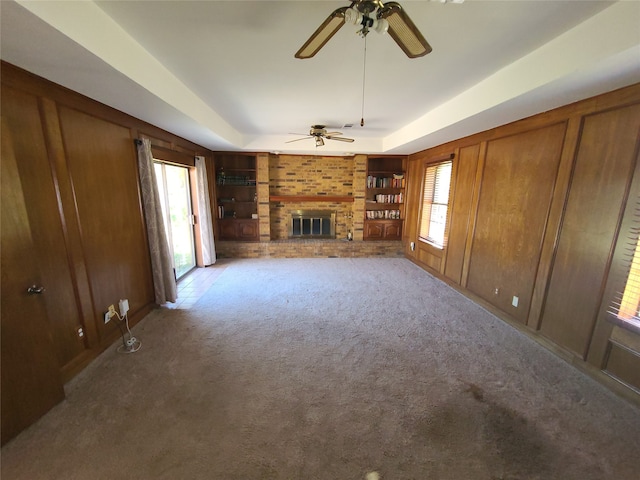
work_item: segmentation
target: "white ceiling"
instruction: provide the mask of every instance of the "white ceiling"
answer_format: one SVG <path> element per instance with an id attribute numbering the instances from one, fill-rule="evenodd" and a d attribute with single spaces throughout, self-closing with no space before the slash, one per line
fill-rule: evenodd
<path id="1" fill-rule="evenodd" d="M 432 46 L 433 52 L 422 58 L 408 59 L 390 37 L 371 33 L 367 36 L 365 71 L 364 40 L 355 33 L 357 27 L 345 25 L 313 59 L 297 60 L 293 55 L 332 11 L 350 3 L 337 1 L 45 1 L 1 0 L 0 58 L 213 150 L 234 150 L 333 155 L 349 153 L 385 153 L 408 154 L 568 103 L 640 81 L 640 1 L 492 1 L 466 0 L 463 4 L 404 0 L 399 2 Z M 338 128 L 355 143 L 325 141 L 325 147 L 315 148 L 313 140 L 285 143 L 298 137 L 289 133 L 306 134 L 313 123 Z M 363 108 L 363 72 L 366 76 L 364 96 L 364 127 L 359 126 Z"/>

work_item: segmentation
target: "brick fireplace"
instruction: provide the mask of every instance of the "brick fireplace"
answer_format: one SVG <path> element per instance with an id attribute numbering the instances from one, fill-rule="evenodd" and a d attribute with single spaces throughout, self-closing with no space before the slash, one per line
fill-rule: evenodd
<path id="1" fill-rule="evenodd" d="M 260 242 L 216 241 L 216 250 L 219 258 L 302 257 L 342 257 L 403 256 L 402 244 L 398 241 L 362 242 L 365 204 L 366 172 L 366 155 L 343 157 L 280 155 L 262 153 L 257 156 L 258 169 L 257 182 Z M 334 238 L 320 238 L 314 237 L 290 238 L 293 217 L 298 211 L 331 212 L 335 215 L 333 222 L 335 226 Z M 352 231 L 353 241 L 347 241 L 347 233 Z"/>
<path id="2" fill-rule="evenodd" d="M 301 211 L 326 212 L 333 212 L 335 230 L 331 237 L 338 239 L 347 239 L 348 230 L 354 232 L 353 221 L 356 202 L 364 199 L 365 173 L 364 161 L 357 157 L 296 156 L 292 155 L 270 155 L 269 160 L 269 215 L 271 240 L 282 240 L 291 238 L 292 219 Z M 362 180 L 356 180 L 356 172 L 362 176 Z"/>

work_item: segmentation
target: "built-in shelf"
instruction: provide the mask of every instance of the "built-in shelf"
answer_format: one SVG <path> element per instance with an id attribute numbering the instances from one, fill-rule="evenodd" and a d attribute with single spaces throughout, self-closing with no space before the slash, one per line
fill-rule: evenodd
<path id="1" fill-rule="evenodd" d="M 367 161 L 367 179 L 365 195 L 365 212 L 363 240 L 400 240 L 402 236 L 402 230 L 404 215 L 404 204 L 406 157 L 369 157 Z"/>
<path id="2" fill-rule="evenodd" d="M 257 193 L 256 178 L 257 174 L 256 165 L 256 159 L 254 155 L 233 154 L 219 154 L 215 155 L 216 173 L 217 238 L 221 240 L 250 241 L 259 241 L 259 222 L 257 218 Z"/>

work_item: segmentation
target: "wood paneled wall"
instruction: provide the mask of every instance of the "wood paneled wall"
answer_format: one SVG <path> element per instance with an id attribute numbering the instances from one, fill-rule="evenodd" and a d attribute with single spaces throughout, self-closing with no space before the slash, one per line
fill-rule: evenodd
<path id="1" fill-rule="evenodd" d="M 586 358 L 602 297 L 603 287 L 605 283 L 629 184 L 635 166 L 640 128 L 640 104 L 592 114 L 584 117 L 581 138 L 577 150 L 561 232 L 556 251 L 540 327 L 542 334 L 582 358 Z"/>
<path id="2" fill-rule="evenodd" d="M 596 97 L 434 148 L 410 156 L 408 199 L 409 207 L 405 230 L 406 255 L 415 262 L 444 279 L 561 355 L 606 382 L 612 367 L 622 374 L 613 377 L 626 386 L 621 390 L 637 400 L 640 389 L 632 372 L 640 371 L 640 352 L 625 344 L 624 353 L 614 347 L 620 343 L 611 340 L 613 325 L 607 318 L 605 307 L 611 296 L 606 287 L 630 186 L 637 168 L 640 145 L 640 83 L 630 87 Z M 425 166 L 448 154 L 455 154 L 449 214 L 449 238 L 444 249 L 437 250 L 417 238 L 421 180 Z M 627 332 L 630 337 L 637 338 L 637 333 Z M 609 382 L 616 390 L 618 383 Z"/>
<path id="3" fill-rule="evenodd" d="M 520 322 L 526 323 L 538 265 L 540 258 L 542 242 L 552 197 L 554 182 L 557 174 L 565 128 L 565 124 L 557 124 L 487 141 L 479 198 L 466 287 L 472 292 L 510 314 Z M 519 299 L 517 308 L 512 305 L 514 296 Z"/>
<path id="4" fill-rule="evenodd" d="M 146 137 L 151 139 L 154 151 L 163 152 L 163 157 L 193 164 L 194 155 L 203 155 L 212 167 L 212 153 L 199 146 L 3 62 L 2 67 L 2 118 L 5 126 L 1 135 L 12 138 L 35 247 L 33 255 L 37 262 L 46 292 L 43 297 L 62 380 L 66 381 L 82 369 L 121 334 L 114 320 L 105 326 L 103 318 L 107 307 L 122 298 L 129 299 L 131 324 L 136 324 L 154 305 L 149 254 L 139 189 L 135 138 Z"/>

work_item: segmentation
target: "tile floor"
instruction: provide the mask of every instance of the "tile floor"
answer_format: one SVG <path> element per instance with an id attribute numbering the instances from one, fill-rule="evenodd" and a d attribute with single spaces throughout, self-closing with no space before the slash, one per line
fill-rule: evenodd
<path id="1" fill-rule="evenodd" d="M 194 269 L 178 281 L 178 297 L 176 303 L 167 303 L 162 306 L 173 309 L 190 309 L 210 287 L 225 269 L 227 265 L 223 262 L 219 261 L 214 265 L 207 267 Z"/>

